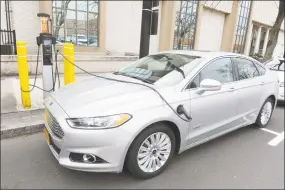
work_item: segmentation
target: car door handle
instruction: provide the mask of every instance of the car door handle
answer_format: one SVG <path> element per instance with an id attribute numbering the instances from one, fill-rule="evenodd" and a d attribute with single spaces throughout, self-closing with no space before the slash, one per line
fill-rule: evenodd
<path id="1" fill-rule="evenodd" d="M 266 83 L 262 81 L 260 84 L 263 85 Z"/>
<path id="2" fill-rule="evenodd" d="M 232 90 L 235 90 L 235 87 L 231 87 L 228 89 Z"/>

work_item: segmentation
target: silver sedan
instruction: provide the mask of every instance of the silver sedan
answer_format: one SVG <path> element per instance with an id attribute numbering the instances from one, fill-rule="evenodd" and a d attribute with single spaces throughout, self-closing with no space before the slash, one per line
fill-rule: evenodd
<path id="1" fill-rule="evenodd" d="M 244 55 L 220 52 L 182 51 L 169 51 L 150 55 L 138 60 L 117 72 L 103 75 L 65 86 L 50 95 L 45 101 L 45 118 L 46 124 L 45 133 L 48 145 L 61 166 L 76 170 L 95 172 L 120 172 L 125 168 L 129 170 L 133 176 L 141 178 L 150 178 L 159 174 L 165 169 L 174 154 L 178 154 L 188 149 L 250 124 L 260 127 L 266 127 L 270 119 L 275 106 L 279 88 L 278 77 L 259 62 Z"/>

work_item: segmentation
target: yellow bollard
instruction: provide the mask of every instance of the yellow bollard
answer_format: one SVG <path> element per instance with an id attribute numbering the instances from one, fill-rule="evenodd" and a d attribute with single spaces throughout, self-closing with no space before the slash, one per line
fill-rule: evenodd
<path id="1" fill-rule="evenodd" d="M 27 56 L 27 52 L 26 43 L 22 41 L 17 41 L 16 46 L 17 44 L 17 52 L 18 68 L 20 84 L 21 89 L 21 94 L 22 102 L 24 109 L 30 109 L 31 107 L 30 92 L 22 92 L 25 91 L 29 91 L 29 78 L 28 71 Z"/>
<path id="2" fill-rule="evenodd" d="M 74 82 L 75 78 L 74 73 L 74 65 L 69 62 L 75 63 L 74 62 L 74 45 L 69 43 L 64 43 L 63 46 L 63 52 L 64 56 L 68 59 L 67 61 L 64 57 L 64 81 L 65 85 L 66 85 L 70 83 Z"/>

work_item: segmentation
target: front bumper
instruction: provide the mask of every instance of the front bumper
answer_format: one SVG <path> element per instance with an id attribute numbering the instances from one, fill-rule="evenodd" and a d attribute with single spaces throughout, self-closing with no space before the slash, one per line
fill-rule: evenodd
<path id="1" fill-rule="evenodd" d="M 56 102 L 51 105 L 46 105 L 46 109 L 50 112 L 60 125 L 61 129 L 64 133 L 64 136 L 61 138 L 56 135 L 51 128 L 45 119 L 45 125 L 50 137 L 51 144 L 48 145 L 51 151 L 60 164 L 65 167 L 76 170 L 94 172 L 121 172 L 123 168 L 125 157 L 129 146 L 132 140 L 132 136 L 124 128 L 124 126 L 117 128 L 101 130 L 92 130 L 76 129 L 72 128 L 67 124 L 66 119 L 68 116 Z M 99 157 L 105 161 L 102 163 L 93 163 L 75 162 L 70 159 L 70 153 L 92 154 Z"/>

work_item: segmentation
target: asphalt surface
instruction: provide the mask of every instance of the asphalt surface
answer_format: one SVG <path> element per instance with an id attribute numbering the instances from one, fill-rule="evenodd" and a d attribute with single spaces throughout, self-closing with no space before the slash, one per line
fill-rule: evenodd
<path id="1" fill-rule="evenodd" d="M 43 133 L 3 140 L 1 142 L 1 188 L 74 188 L 78 189 L 89 188 L 97 189 L 114 188 L 118 189 L 133 188 L 138 188 L 142 189 L 149 188 L 200 188 L 209 188 L 213 189 L 226 188 L 232 188 L 247 189 L 251 188 L 268 189 L 284 189 L 284 140 L 275 146 L 267 144 L 277 136 L 272 133 L 251 127 L 246 127 L 187 151 L 180 155 L 176 156 L 166 170 L 160 175 L 154 178 L 147 180 L 142 180 L 134 179 L 129 173 L 125 172 L 120 174 L 102 173 L 91 173 L 75 171 L 63 168 L 59 165 L 47 146 Z M 275 111 L 267 128 L 278 133 L 284 132 L 284 106 L 279 106 Z"/>

